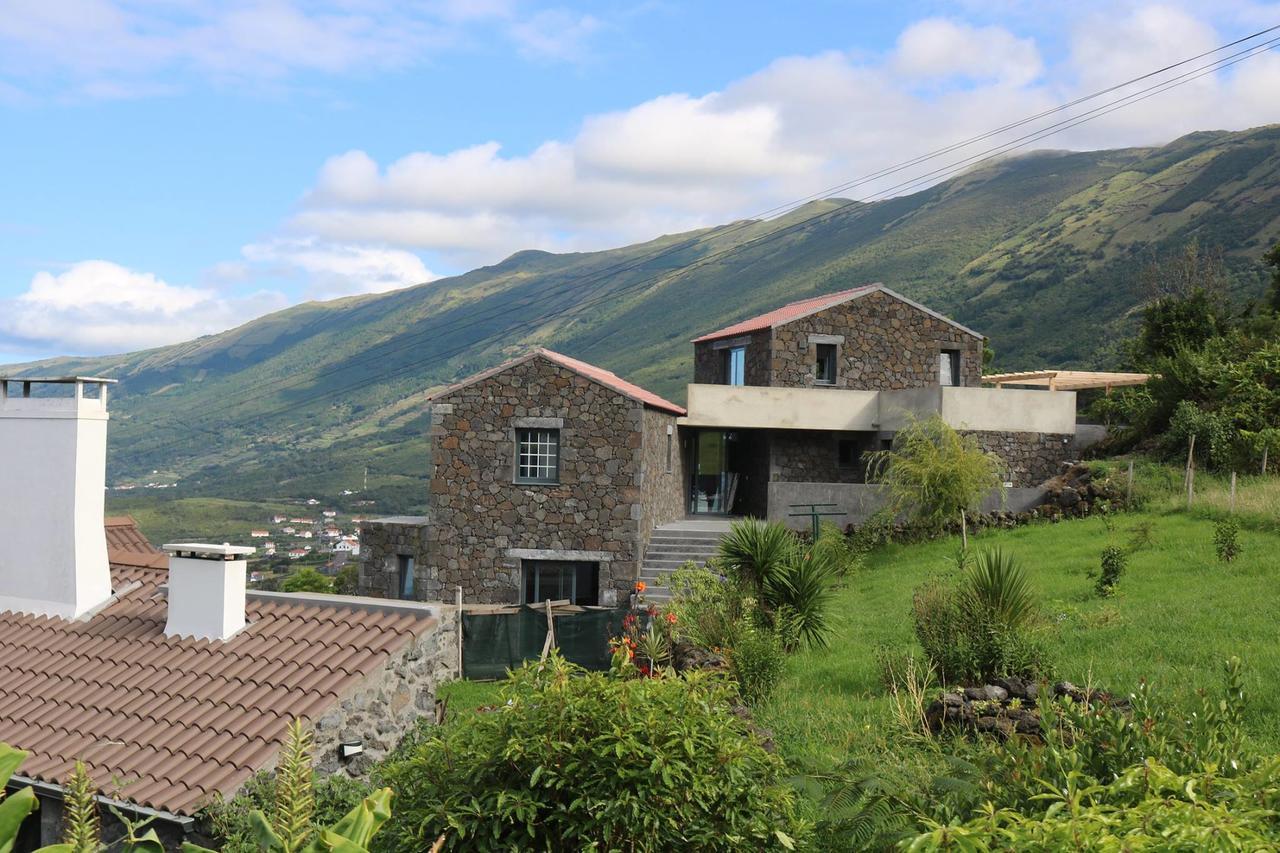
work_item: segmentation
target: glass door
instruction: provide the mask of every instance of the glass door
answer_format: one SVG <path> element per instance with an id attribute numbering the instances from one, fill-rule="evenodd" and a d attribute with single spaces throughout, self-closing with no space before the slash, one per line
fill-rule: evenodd
<path id="1" fill-rule="evenodd" d="M 732 471 L 731 459 L 736 437 L 735 433 L 713 430 L 698 431 L 695 439 L 690 494 L 690 513 L 726 514 L 731 510 L 739 476 Z"/>

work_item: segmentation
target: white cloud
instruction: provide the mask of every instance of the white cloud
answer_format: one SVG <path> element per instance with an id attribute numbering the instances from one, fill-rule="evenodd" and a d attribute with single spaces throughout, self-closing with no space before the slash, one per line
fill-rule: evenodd
<path id="1" fill-rule="evenodd" d="M 429 281 L 438 277 L 428 270 L 419 257 L 407 251 L 372 247 L 327 244 L 313 238 L 303 239 L 279 239 L 245 246 L 241 252 L 249 262 L 266 266 L 266 271 L 290 275 L 299 270 L 308 277 L 309 297 L 317 299 L 330 299 L 354 294 L 383 292 Z"/>
<path id="2" fill-rule="evenodd" d="M 1023 85 L 1035 79 L 1043 69 L 1040 53 L 1033 39 L 1017 37 L 1004 28 L 993 26 L 975 27 L 967 24 L 939 18 L 932 18 L 913 23 L 898 38 L 894 67 L 901 73 L 915 77 L 943 78 L 961 76 L 979 80 L 994 80 L 1013 85 Z"/>
<path id="3" fill-rule="evenodd" d="M 391 0 L 188 0 L 156 3 L 138 0 L 7 0 L 0 18 L 0 72 L 15 80 L 37 81 L 37 88 L 69 91 L 86 97 L 145 97 L 181 88 L 180 74 L 189 73 L 220 81 L 276 79 L 303 72 L 336 73 L 406 67 L 466 46 L 477 30 L 492 33 L 514 45 L 524 55 L 542 60 L 576 61 L 584 57 L 589 40 L 604 27 L 600 19 L 555 8 L 529 11 L 511 0 L 454 0 L 408 3 Z"/>
<path id="4" fill-rule="evenodd" d="M 1004 28 L 933 18 L 908 26 L 892 48 L 879 56 L 838 52 L 782 58 L 714 93 L 662 95 L 623 110 L 585 117 L 575 136 L 542 142 L 527 154 L 508 155 L 496 140 L 448 151 L 416 151 L 382 165 L 359 149 L 330 158 L 286 227 L 291 235 L 321 235 L 326 241 L 394 245 L 428 253 L 456 266 L 488 263 L 522 247 L 561 250 L 597 249 L 746 216 L 889 166 L 1228 41 L 1204 17 L 1167 5 L 1133 4 L 1119 8 L 1087 4 L 1079 27 L 1054 30 L 1067 43 L 1049 63 L 1035 38 Z M 1267 55 L 1016 150 L 1047 148 L 1087 149 L 1163 143 L 1196 129 L 1243 128 L 1279 120 L 1273 92 L 1280 91 L 1280 55 Z M 1059 116 L 841 193 L 863 198 L 918 189 L 947 175 L 925 175 L 1064 117 Z M 1133 90 L 1127 90 L 1073 111 L 1072 116 Z"/>
<path id="5" fill-rule="evenodd" d="M 9 348 L 94 354 L 135 350 L 183 341 L 229 328 L 255 316 L 284 307 L 286 301 L 280 294 L 261 292 L 230 299 L 214 290 L 172 285 L 150 273 L 138 272 L 105 260 L 83 260 L 58 273 L 38 272 L 25 292 L 0 304 L 0 337 Z"/>

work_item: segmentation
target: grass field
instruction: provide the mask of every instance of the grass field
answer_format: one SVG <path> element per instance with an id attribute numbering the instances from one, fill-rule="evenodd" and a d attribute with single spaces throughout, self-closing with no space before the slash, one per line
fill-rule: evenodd
<path id="1" fill-rule="evenodd" d="M 1220 686 L 1223 661 L 1236 654 L 1245 662 L 1246 732 L 1262 746 L 1280 753 L 1280 644 L 1276 640 L 1275 614 L 1280 611 L 1280 478 L 1240 480 L 1236 504 L 1243 554 L 1230 564 L 1218 562 L 1213 543 L 1214 519 L 1227 512 L 1228 479 L 1200 475 L 1194 511 L 1187 513 L 1176 474 L 1153 466 L 1142 472 L 1138 481 L 1148 505 L 1143 511 L 1114 514 L 1109 523 L 1098 517 L 983 532 L 971 538 L 973 548 L 999 546 L 1015 554 L 1029 574 L 1041 604 L 1040 631 L 1058 678 L 1127 693 L 1144 679 L 1154 684 L 1162 697 L 1189 710 L 1198 705 L 1197 690 Z M 929 756 L 906 754 L 916 746 L 895 724 L 892 702 L 880 680 L 875 653 L 878 646 L 919 654 L 911 623 L 912 590 L 932 575 L 953 572 L 957 538 L 924 543 L 884 546 L 839 590 L 833 609 L 834 634 L 829 648 L 798 653 L 788 659 L 785 678 L 771 701 L 756 710 L 759 722 L 772 729 L 781 752 L 797 770 L 823 770 L 854 756 L 901 763 L 929 762 Z M 1151 542 L 1132 551 L 1116 595 L 1099 599 L 1089 572 L 1098 568 L 1102 549 L 1111 544 L 1130 547 L 1145 529 Z M 458 682 L 445 688 L 454 713 L 494 701 L 497 684 Z"/>

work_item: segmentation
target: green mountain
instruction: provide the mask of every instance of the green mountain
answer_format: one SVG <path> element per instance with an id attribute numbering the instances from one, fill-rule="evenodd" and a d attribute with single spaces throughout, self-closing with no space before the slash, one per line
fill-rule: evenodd
<path id="1" fill-rule="evenodd" d="M 911 195 L 868 204 L 831 199 L 809 204 L 777 220 L 740 222 L 602 252 L 562 254 L 526 251 L 470 273 L 390 293 L 303 304 L 188 343 L 104 358 L 60 358 L 22 367 L 34 372 L 106 374 L 121 379 L 114 393 L 110 467 L 111 482 L 182 481 L 164 496 L 211 495 L 261 500 L 359 491 L 339 502 L 374 499 L 378 510 L 408 510 L 421 503 L 426 463 L 424 396 L 428 390 L 540 344 L 598 363 L 677 400 L 691 372 L 691 336 L 797 298 L 876 279 L 989 335 L 1002 369 L 1107 365 L 1134 322 L 1139 270 L 1155 256 L 1178 250 L 1189 240 L 1224 248 L 1237 299 L 1260 295 L 1266 278 L 1257 258 L 1280 237 L 1280 125 L 1248 131 L 1195 133 L 1163 147 L 1078 153 L 1040 152 L 991 164 Z"/>

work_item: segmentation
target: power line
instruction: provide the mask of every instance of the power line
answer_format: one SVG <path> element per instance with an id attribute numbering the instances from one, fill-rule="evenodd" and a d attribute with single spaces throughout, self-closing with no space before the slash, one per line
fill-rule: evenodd
<path id="1" fill-rule="evenodd" d="M 1205 76 L 1274 48 L 1280 39 L 1274 38 L 1264 43 L 1210 63 L 1093 109 L 883 190 L 864 200 L 850 200 L 836 207 L 701 258 L 686 265 L 634 283 L 573 306 L 580 310 L 605 300 L 616 300 L 619 296 L 669 277 L 676 277 L 728 255 L 779 237 L 813 222 L 830 218 L 856 205 L 870 204 L 877 200 L 874 195 L 888 195 L 911 186 L 929 183 L 940 173 L 966 168 L 994 158 Z M 430 358 L 409 362 L 382 377 L 384 382 L 399 377 L 430 361 L 442 361 L 493 338 L 467 342 L 453 350 L 433 354 Z M 374 351 L 339 368 L 347 369 L 417 344 L 413 338 L 435 331 L 428 329 L 415 334 L 384 351 Z M 263 418 L 281 414 L 302 405 L 346 392 L 347 388 L 338 388 L 292 401 L 284 406 L 264 413 Z M 542 316 L 503 330 L 503 336 L 525 327 L 534 327 L 564 314 L 564 311 Z M 517 310 L 508 307 L 466 323 L 453 325 L 448 331 L 455 331 Z M 157 428 L 167 429 L 188 428 L 216 435 L 215 431 L 176 421 L 177 426 L 154 424 Z M 1177 67 L 1224 49 L 1220 48 L 1170 66 L 1165 69 Z M 244 397 L 239 405 L 248 404 L 266 395 L 252 394 Z M 176 442 L 150 446 L 148 453 L 180 443 Z M 569 293 L 567 288 L 552 293 L 541 301 Z M 652 259 L 628 262 L 633 268 Z M 1148 79 L 1158 72 L 1151 72 L 1134 80 Z M 1126 84 L 1118 84 L 1102 92 L 1114 91 Z M 588 348 L 599 342 L 598 337 L 583 347 Z M 714 231 L 697 239 L 721 235 Z M 281 382 L 277 381 L 258 386 L 255 390 Z M 1276 26 L 1259 32 L 1263 34 L 1280 28 Z M 590 278 L 604 271 L 596 271 L 582 278 Z M 1077 104 L 1094 96 L 1072 102 Z"/>

